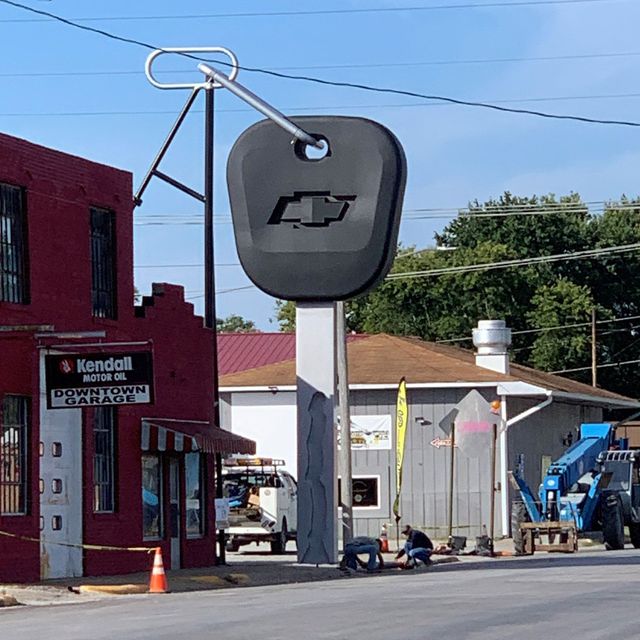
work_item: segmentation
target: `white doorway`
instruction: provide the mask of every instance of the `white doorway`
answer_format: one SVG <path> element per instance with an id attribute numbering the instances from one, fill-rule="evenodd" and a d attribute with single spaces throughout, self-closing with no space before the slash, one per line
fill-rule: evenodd
<path id="1" fill-rule="evenodd" d="M 83 527 L 82 494 L 82 409 L 47 409 L 44 361 L 45 349 L 40 353 L 40 410 L 39 414 L 40 432 L 39 456 L 40 522 L 40 541 L 41 579 L 83 576 L 82 531 Z"/>

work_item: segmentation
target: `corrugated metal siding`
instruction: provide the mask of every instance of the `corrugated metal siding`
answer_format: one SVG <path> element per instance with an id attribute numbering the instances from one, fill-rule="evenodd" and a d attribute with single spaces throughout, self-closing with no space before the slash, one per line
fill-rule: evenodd
<path id="1" fill-rule="evenodd" d="M 515 468 L 517 454 L 524 454 L 525 481 L 536 495 L 545 469 L 542 469 L 542 456 L 550 456 L 552 461 L 556 459 L 566 450 L 562 443 L 563 438 L 569 431 L 574 430 L 574 442 L 577 437 L 577 429 L 582 422 L 598 422 L 602 420 L 602 409 L 592 406 L 563 403 L 554 401 L 551 405 L 534 414 L 523 421 L 512 426 L 509 431 L 508 458 L 509 469 Z M 539 402 L 531 399 L 509 399 L 509 417 L 516 415 Z"/>
<path id="2" fill-rule="evenodd" d="M 400 507 L 402 525 L 409 523 L 428 532 L 436 538 L 445 538 L 447 534 L 451 448 L 444 446 L 437 448 L 430 443 L 436 438 L 445 438 L 449 435 L 439 425 L 466 394 L 468 390 L 446 389 L 410 390 L 408 392 L 409 418 L 405 454 L 404 473 Z M 456 465 L 454 509 L 454 531 L 463 535 L 474 536 L 481 532 L 483 523 L 488 525 L 490 502 L 490 446 L 482 459 L 472 459 L 456 448 Z M 368 474 L 381 476 L 381 510 L 354 510 L 355 535 L 379 535 L 382 525 L 388 524 L 390 539 L 395 540 L 395 525 L 391 509 L 395 494 L 395 438 L 390 451 L 354 451 L 353 474 Z M 391 415 L 395 424 L 396 395 L 394 391 L 352 391 L 351 396 L 353 415 Z M 487 400 L 495 399 L 495 393 L 485 389 L 483 394 Z M 421 417 L 430 423 L 423 426 L 415 419 Z M 500 520 L 498 497 L 496 503 L 496 520 Z"/>
<path id="3" fill-rule="evenodd" d="M 436 539 L 445 539 L 447 534 L 451 448 L 446 446 L 436 447 L 430 444 L 435 438 L 448 438 L 448 428 L 442 429 L 441 424 L 468 392 L 468 389 L 408 389 L 409 417 L 401 505 L 402 524 L 408 523 L 425 530 Z M 554 403 L 512 427 L 509 432 L 508 469 L 514 468 L 516 453 L 524 453 L 526 477 L 532 488 L 536 491 L 541 475 L 541 459 L 543 455 L 557 456 L 563 452 L 562 436 L 582 422 L 601 420 L 602 411 L 594 406 Z M 454 532 L 469 537 L 472 546 L 474 536 L 481 534 L 483 523 L 489 528 L 490 500 L 490 447 L 488 442 L 486 454 L 477 459 L 471 458 L 456 447 L 456 462 L 454 509 Z M 378 536 L 383 524 L 387 524 L 392 547 L 397 536 L 391 507 L 395 496 L 395 428 L 393 428 L 392 448 L 388 450 L 353 451 L 353 475 L 379 476 L 380 509 L 354 509 L 354 535 Z M 395 426 L 396 394 L 395 390 L 358 390 L 350 393 L 352 415 L 390 415 Z M 540 400 L 508 398 L 509 418 L 540 402 Z M 500 495 L 497 491 L 495 506 L 496 535 L 500 535 Z M 221 412 L 226 427 L 227 396 L 222 393 Z M 494 389 L 482 389 L 481 394 L 489 401 L 496 398 Z M 496 482 L 500 482 L 499 450 L 496 459 Z M 420 417 L 429 422 L 424 427 L 415 420 Z M 294 425 L 287 422 L 288 429 L 295 429 Z"/>

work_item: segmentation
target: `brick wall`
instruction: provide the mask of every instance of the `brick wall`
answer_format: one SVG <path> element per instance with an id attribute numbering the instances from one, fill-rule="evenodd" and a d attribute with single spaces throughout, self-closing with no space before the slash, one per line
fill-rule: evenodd
<path id="1" fill-rule="evenodd" d="M 56 332 L 106 330 L 106 341 L 148 341 L 154 355 L 155 405 L 120 407 L 118 441 L 118 512 L 113 514 L 93 514 L 92 505 L 93 443 L 91 410 L 84 410 L 83 457 L 84 541 L 89 544 L 142 545 L 140 420 L 144 416 L 210 421 L 211 417 L 213 381 L 211 332 L 203 327 L 202 318 L 194 315 L 192 306 L 184 301 L 183 287 L 166 284 L 156 285 L 141 307 L 133 308 L 132 175 L 126 172 L 0 134 L 0 181 L 25 188 L 26 194 L 31 302 L 25 306 L 0 302 L 0 326 L 33 325 L 53 325 Z M 39 538 L 39 492 L 38 483 L 39 405 L 38 346 L 56 344 L 56 339 L 37 340 L 32 332 L 0 332 L 0 402 L 5 394 L 17 393 L 32 396 L 29 463 L 29 512 L 27 516 L 0 516 L 0 531 Z M 118 316 L 115 321 L 92 317 L 89 208 L 93 206 L 111 209 L 116 215 Z M 39 544 L 0 536 L 0 582 L 39 580 Z M 133 571 L 149 567 L 149 558 L 142 554 L 86 551 L 83 559 L 86 575 Z M 200 566 L 213 563 L 215 537 L 212 508 L 208 510 L 207 537 L 182 542 L 183 565 Z"/>

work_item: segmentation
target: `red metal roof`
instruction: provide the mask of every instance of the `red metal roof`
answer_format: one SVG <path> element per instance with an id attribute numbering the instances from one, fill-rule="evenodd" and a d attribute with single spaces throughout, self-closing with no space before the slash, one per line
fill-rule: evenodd
<path id="1" fill-rule="evenodd" d="M 267 365 L 290 360 L 295 358 L 295 333 L 269 332 L 261 333 L 218 333 L 218 364 L 220 376 L 244 371 Z M 369 336 L 361 334 L 351 334 L 346 337 L 349 342 Z"/>

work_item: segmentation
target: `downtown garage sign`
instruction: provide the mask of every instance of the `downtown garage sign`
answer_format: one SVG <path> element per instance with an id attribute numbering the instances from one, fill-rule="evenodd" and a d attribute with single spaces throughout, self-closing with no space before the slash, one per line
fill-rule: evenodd
<path id="1" fill-rule="evenodd" d="M 45 355 L 45 364 L 47 404 L 48 409 L 59 409 L 92 406 L 144 404 L 153 403 L 153 374 L 152 355 L 149 351 L 112 354 L 83 354 Z"/>

